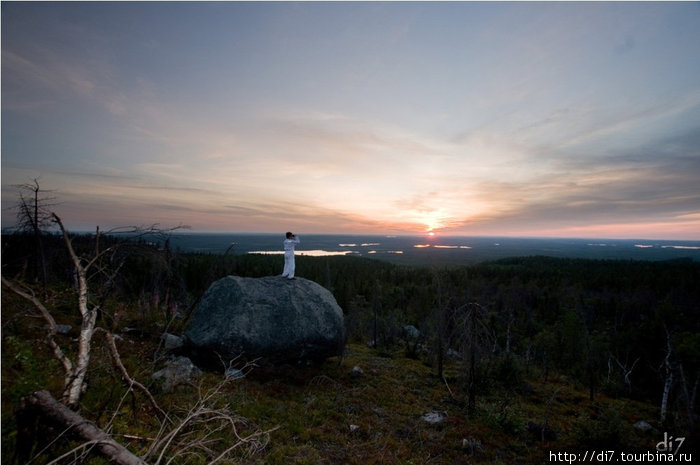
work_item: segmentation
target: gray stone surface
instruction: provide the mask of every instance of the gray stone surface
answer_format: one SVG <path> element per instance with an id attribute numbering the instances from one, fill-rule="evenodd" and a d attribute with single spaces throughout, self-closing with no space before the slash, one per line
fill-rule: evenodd
<path id="1" fill-rule="evenodd" d="M 196 350 L 199 359 L 209 357 L 208 362 L 217 363 L 221 366 L 238 357 L 250 359 L 259 357 L 271 361 L 321 360 L 341 353 L 345 342 L 345 334 L 343 312 L 330 292 L 315 282 L 300 278 L 290 280 L 280 277 L 248 278 L 229 276 L 214 282 L 203 296 L 195 311 L 185 335 L 188 345 Z"/>
<path id="2" fill-rule="evenodd" d="M 174 350 L 179 348 L 184 345 L 184 341 L 182 337 L 168 333 L 164 333 L 161 338 L 163 345 L 166 350 Z"/>
<path id="3" fill-rule="evenodd" d="M 163 392 L 172 392 L 174 388 L 180 385 L 189 385 L 193 382 L 193 378 L 202 375 L 201 370 L 193 364 L 189 358 L 181 356 L 166 361 L 164 368 L 152 374 L 153 379 L 160 382 L 160 387 Z"/>

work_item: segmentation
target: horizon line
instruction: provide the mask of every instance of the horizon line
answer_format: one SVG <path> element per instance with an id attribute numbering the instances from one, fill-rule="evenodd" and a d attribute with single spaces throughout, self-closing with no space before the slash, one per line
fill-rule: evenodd
<path id="1" fill-rule="evenodd" d="M 376 232 L 360 233 L 356 232 L 348 233 L 329 232 L 321 233 L 310 233 L 300 233 L 299 237 L 306 236 L 365 236 L 398 237 L 421 237 L 433 240 L 443 237 L 512 239 L 566 240 L 594 240 L 617 241 L 632 241 L 695 242 L 700 243 L 700 239 L 682 238 L 626 237 L 578 236 L 519 235 L 474 234 L 460 233 L 437 233 L 431 234 L 426 232 L 422 233 L 380 233 Z M 208 231 L 174 230 L 165 233 L 171 235 L 186 235 L 190 234 L 205 235 L 257 235 L 272 236 L 277 235 L 284 236 L 284 232 L 273 232 L 257 231 L 253 232 L 241 231 Z M 67 231 L 73 234 L 94 234 L 96 230 L 76 229 Z M 102 234 L 128 234 L 128 231 L 101 230 Z M 2 228 L 2 234 L 9 234 L 18 231 L 10 227 Z M 49 230 L 48 233 L 55 233 L 59 231 Z M 151 234 L 158 234 L 156 231 Z"/>

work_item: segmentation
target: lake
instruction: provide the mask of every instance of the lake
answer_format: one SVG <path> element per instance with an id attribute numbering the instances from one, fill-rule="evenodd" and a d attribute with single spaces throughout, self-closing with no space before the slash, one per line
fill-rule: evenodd
<path id="1" fill-rule="evenodd" d="M 299 236 L 301 242 L 297 247 L 297 255 L 318 256 L 341 255 L 381 259 L 397 263 L 416 264 L 468 264 L 515 256 L 544 256 L 574 258 L 603 259 L 663 260 L 686 258 L 700 261 L 700 241 L 634 240 L 605 239 L 535 238 L 451 236 L 338 235 L 309 234 Z M 175 233 L 170 236 L 171 247 L 182 252 L 191 252 L 215 254 L 227 253 L 238 254 L 256 253 L 271 254 L 281 254 L 284 236 L 280 234 L 222 233 Z"/>

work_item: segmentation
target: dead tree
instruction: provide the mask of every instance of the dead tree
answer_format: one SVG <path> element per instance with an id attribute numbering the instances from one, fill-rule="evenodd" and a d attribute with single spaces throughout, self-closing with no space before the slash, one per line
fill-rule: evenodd
<path id="1" fill-rule="evenodd" d="M 373 345 L 376 350 L 379 346 L 378 322 L 379 316 L 379 312 L 381 311 L 380 290 L 379 283 L 377 282 L 374 289 L 373 294 L 372 300 L 373 318 Z"/>
<path id="2" fill-rule="evenodd" d="M 610 379 L 610 375 L 613 370 L 612 365 L 613 360 L 620 369 L 620 373 L 622 377 L 628 392 L 631 393 L 632 391 L 632 385 L 631 376 L 635 367 L 640 360 L 639 356 L 628 368 L 627 363 L 623 364 L 618 358 L 611 354 L 610 353 L 608 360 L 608 380 Z"/>
<path id="3" fill-rule="evenodd" d="M 97 318 L 104 299 L 90 300 L 89 279 L 92 273 L 106 275 L 106 282 L 112 282 L 119 271 L 123 262 L 112 264 L 112 270 L 106 271 L 102 265 L 102 259 L 115 252 L 117 248 L 124 245 L 120 243 L 102 249 L 100 245 L 101 234 L 98 227 L 96 234 L 94 251 L 90 255 L 83 257 L 77 253 L 73 246 L 72 240 L 59 217 L 54 212 L 53 219 L 60 230 L 73 267 L 75 279 L 77 308 L 81 316 L 81 325 L 75 358 L 71 359 L 56 341 L 57 325 L 50 311 L 34 293 L 30 288 L 2 277 L 2 283 L 12 291 L 30 302 L 44 319 L 49 328 L 47 338 L 48 343 L 57 359 L 62 363 L 65 375 L 62 401 L 70 408 L 77 409 L 84 388 L 85 378 L 90 361 L 92 339 L 96 329 Z M 144 228 L 130 228 L 131 232 L 144 234 L 162 232 L 154 226 L 148 229 Z"/>
<path id="4" fill-rule="evenodd" d="M 450 337 L 449 310 L 447 302 L 450 299 L 443 299 L 443 290 L 442 281 L 439 274 L 435 271 L 434 276 L 434 282 L 436 286 L 437 301 L 434 311 L 435 334 L 436 342 L 435 355 L 437 359 L 437 376 L 447 384 L 444 375 L 444 364 L 445 354 L 449 345 Z"/>
<path id="5" fill-rule="evenodd" d="M 456 310 L 455 315 L 457 319 L 457 326 L 462 334 L 464 345 L 462 349 L 465 356 L 466 362 L 465 368 L 466 372 L 466 384 L 468 397 L 467 408 L 469 415 L 473 415 L 476 410 L 477 368 L 477 359 L 488 338 L 489 332 L 485 326 L 483 321 L 487 313 L 486 308 L 477 303 L 471 302 L 462 306 Z"/>
<path id="6" fill-rule="evenodd" d="M 99 252 L 89 261 L 82 260 L 73 249 L 72 242 L 60 218 L 54 213 L 54 220 L 59 225 L 67 249 L 74 267 L 77 284 L 77 299 L 78 309 L 82 318 L 82 322 L 78 344 L 78 352 L 76 364 L 70 376 L 63 395 L 68 406 L 77 409 L 82 391 L 85 377 L 90 359 L 91 343 L 95 328 L 98 312 L 98 307 L 90 305 L 88 298 L 88 277 L 87 273 L 101 255 Z"/>
<path id="7" fill-rule="evenodd" d="M 674 383 L 674 367 L 672 363 L 673 349 L 670 332 L 668 330 L 664 324 L 664 328 L 666 335 L 666 354 L 658 370 L 664 375 L 664 385 L 661 402 L 660 411 L 660 420 L 662 425 L 666 425 L 670 394 Z"/>
<path id="8" fill-rule="evenodd" d="M 687 419 L 690 430 L 693 431 L 695 427 L 696 416 L 694 410 L 694 404 L 695 402 L 694 397 L 697 391 L 698 382 L 700 381 L 700 374 L 696 379 L 692 391 L 688 390 L 688 381 L 682 364 L 679 364 L 679 372 L 681 380 L 681 386 Z"/>
<path id="9" fill-rule="evenodd" d="M 24 415 L 37 415 L 46 420 L 46 422 L 64 432 L 69 436 L 84 441 L 79 448 L 84 449 L 93 448 L 112 463 L 119 465 L 148 465 L 144 461 L 132 453 L 93 423 L 87 420 L 63 404 L 54 399 L 48 391 L 38 391 L 21 399 L 20 412 Z M 73 455 L 75 451 L 71 451 L 67 455 Z"/>
<path id="10" fill-rule="evenodd" d="M 55 198 L 44 194 L 50 192 L 42 189 L 36 177 L 32 182 L 14 186 L 19 190 L 19 198 L 16 207 L 17 229 L 32 234 L 34 245 L 32 252 L 31 269 L 32 278 L 45 285 L 47 278 L 47 267 L 42 238 L 44 232 L 51 224 L 52 220 L 50 208 L 54 205 Z"/>

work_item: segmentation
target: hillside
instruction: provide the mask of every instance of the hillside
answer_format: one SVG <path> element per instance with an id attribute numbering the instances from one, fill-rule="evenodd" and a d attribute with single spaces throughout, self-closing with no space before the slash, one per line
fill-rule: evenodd
<path id="1" fill-rule="evenodd" d="M 399 353 L 384 358 L 362 345 L 351 345 L 341 365 L 331 362 L 314 369 L 291 369 L 284 372 L 253 374 L 251 378 L 231 387 L 231 401 L 245 417 L 252 418 L 264 429 L 279 425 L 280 429 L 271 434 L 269 449 L 262 458 L 247 463 L 354 463 L 359 464 L 452 463 L 539 463 L 546 460 L 549 451 L 582 451 L 588 449 L 646 450 L 655 443 L 654 434 L 638 433 L 632 425 L 639 420 L 654 420 L 654 408 L 638 402 L 612 400 L 604 397 L 589 403 L 586 393 L 565 377 L 557 377 L 547 382 L 531 377 L 504 382 L 478 401 L 476 413 L 470 418 L 458 393 L 455 399 L 446 384 L 436 377 L 433 370 L 420 361 L 405 358 Z M 531 423 L 546 424 L 557 437 L 543 442 L 540 432 Z M 425 420 L 431 415 L 440 422 L 433 424 Z"/>
<path id="2" fill-rule="evenodd" d="M 465 267 L 439 268 L 405 267 L 367 259 L 344 257 L 298 257 L 297 274 L 329 288 L 344 311 L 349 341 L 344 357 L 317 365 L 241 367 L 247 376 L 226 381 L 222 372 L 206 371 L 168 393 L 151 377 L 172 357 L 160 341 L 163 333 L 181 333 L 202 292 L 217 278 L 231 274 L 254 277 L 279 274 L 278 256 L 178 254 L 144 244 L 99 242 L 111 255 L 99 255 L 100 272 L 89 276 L 89 302 L 97 316 L 90 363 L 77 410 L 149 463 L 205 464 L 226 453 L 219 463 L 550 463 L 558 453 L 613 451 L 617 454 L 654 452 L 664 438 L 683 438 L 681 453 L 691 453 L 697 445 L 696 393 L 700 376 L 700 264 L 690 261 L 651 262 L 556 259 L 547 257 L 512 258 Z M 21 248 L 21 238 L 3 238 L 3 278 L 36 297 L 61 327 L 51 339 L 37 306 L 2 284 L 2 459 L 9 462 L 16 456 L 45 464 L 80 445 L 60 463 L 105 463 L 93 453 L 83 457 L 84 445 L 63 439 L 45 445 L 58 431 L 15 415 L 21 397 L 46 388 L 58 399 L 64 387 L 65 371 L 47 342 L 52 340 L 69 358 L 75 358 L 82 319 L 77 310 L 73 268 L 59 240 L 46 240 L 44 247 L 46 284 L 32 277 L 31 247 Z M 89 258 L 95 252 L 94 237 L 73 238 L 76 253 Z M 408 345 L 401 335 L 405 325 L 414 325 L 422 336 Z M 642 420 L 652 428 L 645 432 L 633 426 Z M 112 336 L 120 358 L 110 351 Z M 140 383 L 154 395 L 149 400 Z"/>
<path id="3" fill-rule="evenodd" d="M 242 452 L 235 463 L 250 464 L 396 464 L 419 463 L 451 464 L 468 463 L 542 463 L 548 461 L 549 451 L 584 452 L 588 450 L 611 450 L 631 453 L 652 450 L 663 437 L 657 421 L 658 409 L 649 403 L 599 396 L 591 403 L 585 389 L 565 376 L 551 376 L 546 382 L 539 370 L 502 380 L 479 397 L 475 414 L 469 416 L 455 376 L 458 366 L 451 362 L 446 383 L 435 375 L 435 369 L 420 360 L 406 358 L 402 350 L 380 353 L 363 345 L 350 344 L 342 361 L 332 359 L 319 366 L 311 366 L 252 369 L 245 378 L 224 382 L 223 373 L 207 372 L 194 380 L 194 386 L 181 386 L 171 393 L 157 393 L 156 400 L 175 419 L 182 419 L 198 407 L 197 400 L 206 396 L 207 407 L 224 406 L 241 418 L 240 432 L 270 431 L 267 446 L 251 455 Z M 90 387 L 83 401 L 82 411 L 103 426 L 110 424 L 112 435 L 138 455 L 145 453 L 154 435 L 157 425 L 144 397 L 137 395 L 123 397 L 122 387 L 106 362 L 93 371 Z M 131 361 L 130 370 L 146 379 L 150 370 L 148 361 L 157 348 L 153 343 L 126 339 L 120 345 L 123 359 Z M 3 359 L 3 393 L 17 389 L 9 379 L 17 374 Z M 636 430 L 633 425 L 641 420 L 657 426 L 652 432 Z M 59 441 L 46 455 L 52 457 L 71 446 Z M 9 460 L 13 435 L 4 439 L 3 460 Z M 432 413 L 441 421 L 432 425 L 423 418 Z M 546 438 L 542 441 L 542 430 L 533 424 L 546 425 Z M 3 412 L 12 412 L 11 404 L 4 402 Z M 5 416 L 3 431 L 13 423 Z M 36 356 L 25 352 L 23 363 Z M 207 463 L 196 460 L 175 463 Z M 84 463 L 102 463 L 98 458 Z M 42 382 L 34 379 L 37 389 Z"/>

